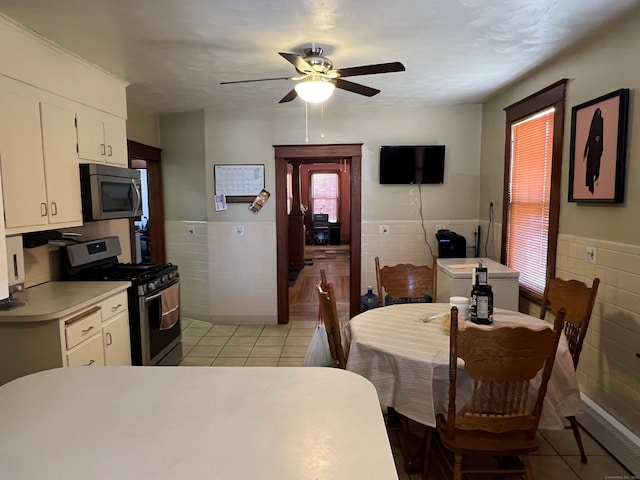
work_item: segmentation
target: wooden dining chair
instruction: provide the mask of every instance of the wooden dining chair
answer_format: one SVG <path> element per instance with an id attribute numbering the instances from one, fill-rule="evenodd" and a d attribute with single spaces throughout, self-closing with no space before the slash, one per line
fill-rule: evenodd
<path id="1" fill-rule="evenodd" d="M 538 449 L 536 434 L 563 324 L 564 310 L 558 312 L 553 328 L 534 329 L 510 326 L 487 329 L 469 326 L 462 330 L 458 329 L 457 308 L 453 307 L 451 312 L 448 409 L 446 414 L 436 414 L 436 428 L 443 445 L 454 454 L 454 480 L 462 480 L 462 474 L 523 474 L 527 480 L 533 479 L 528 454 Z M 468 454 L 502 457 L 518 456 L 523 464 L 521 468 L 517 467 L 498 468 L 489 470 L 463 470 L 462 457 Z M 457 404 L 458 359 L 464 360 L 464 369 L 473 383 L 472 398 L 463 406 Z M 433 439 L 433 429 L 429 429 L 424 469 L 425 478 L 428 473 L 429 461 Z M 540 385 L 535 387 L 532 381 L 542 369 Z M 528 401 L 532 394 L 536 402 Z"/>
<path id="2" fill-rule="evenodd" d="M 574 279 L 566 280 L 558 278 L 548 280 L 543 296 L 541 307 L 540 318 L 544 319 L 548 311 L 555 316 L 561 308 L 565 308 L 564 324 L 563 328 L 571 355 L 573 360 L 574 368 L 577 369 L 581 352 L 595 302 L 600 281 L 598 277 L 594 279 L 591 287 L 580 281 Z M 582 463 L 588 463 L 581 439 L 579 426 L 575 416 L 567 417 L 569 424 L 566 428 L 572 429 L 580 454 Z"/>
<path id="3" fill-rule="evenodd" d="M 334 291 L 332 283 L 327 283 L 324 287 L 321 281 L 316 285 L 322 316 L 326 331 L 332 359 L 334 367 L 346 369 L 346 359 L 342 345 L 342 341 L 339 321 Z"/>
<path id="4" fill-rule="evenodd" d="M 381 267 L 379 257 L 375 257 L 376 274 L 378 286 L 378 296 L 380 306 L 399 303 L 432 302 L 436 301 L 437 287 L 437 257 L 433 256 L 432 266 L 423 265 L 419 266 L 408 264 L 400 264 L 393 266 L 385 266 Z"/>

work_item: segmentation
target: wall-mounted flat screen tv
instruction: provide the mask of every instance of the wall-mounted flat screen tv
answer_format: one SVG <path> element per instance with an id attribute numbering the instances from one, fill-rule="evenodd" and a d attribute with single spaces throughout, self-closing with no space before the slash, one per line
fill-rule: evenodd
<path id="1" fill-rule="evenodd" d="M 424 145 L 422 146 L 381 146 L 380 153 L 380 184 L 442 184 L 444 180 L 445 145 Z"/>

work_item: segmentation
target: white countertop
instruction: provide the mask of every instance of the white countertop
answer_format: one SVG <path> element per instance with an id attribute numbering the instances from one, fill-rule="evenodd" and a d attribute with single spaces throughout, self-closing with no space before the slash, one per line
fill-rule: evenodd
<path id="1" fill-rule="evenodd" d="M 375 389 L 370 382 L 356 374 L 339 369 L 306 367 L 100 367 L 94 368 L 72 367 L 46 371 L 20 378 L 0 387 L 0 478 L 15 480 L 49 479 L 226 480 L 354 480 L 397 480 L 397 473 Z"/>
<path id="2" fill-rule="evenodd" d="M 438 266 L 452 278 L 462 278 L 471 280 L 473 268 L 478 266 L 480 262 L 488 269 L 488 274 L 489 280 L 492 278 L 504 278 L 519 277 L 519 272 L 486 257 L 481 257 L 477 258 L 440 258 L 437 260 Z"/>
<path id="3" fill-rule="evenodd" d="M 8 310 L 0 311 L 0 323 L 13 322 L 39 322 L 57 319 L 89 306 L 124 290 L 130 286 L 130 281 L 93 281 L 81 282 L 64 282 L 50 282 L 27 289 L 24 295 L 26 299 L 25 304 Z"/>

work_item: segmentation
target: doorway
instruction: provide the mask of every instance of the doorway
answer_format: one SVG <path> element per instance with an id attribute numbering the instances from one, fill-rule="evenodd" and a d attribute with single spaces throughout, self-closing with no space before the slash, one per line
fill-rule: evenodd
<path id="1" fill-rule="evenodd" d="M 127 144 L 130 168 L 141 170 L 141 177 L 146 179 L 146 188 L 147 208 L 139 221 L 130 220 L 130 233 L 132 249 L 132 263 L 166 263 L 166 257 L 164 227 L 164 213 L 162 191 L 161 158 L 161 150 L 155 147 L 128 140 Z"/>
<path id="2" fill-rule="evenodd" d="M 329 163 L 336 164 L 342 162 L 348 163 L 350 168 L 350 181 L 349 186 L 350 208 L 349 228 L 350 232 L 349 253 L 349 317 L 353 316 L 359 312 L 361 269 L 361 150 L 362 144 L 345 144 L 341 145 L 293 145 L 275 146 L 276 196 L 277 279 L 278 323 L 285 324 L 289 322 L 289 270 L 290 248 L 297 249 L 298 245 L 290 246 L 289 217 L 287 210 L 287 164 L 303 165 L 308 164 Z"/>

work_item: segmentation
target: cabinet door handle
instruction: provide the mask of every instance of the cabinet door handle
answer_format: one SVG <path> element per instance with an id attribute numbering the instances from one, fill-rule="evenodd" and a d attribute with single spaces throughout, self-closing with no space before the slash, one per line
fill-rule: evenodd
<path id="1" fill-rule="evenodd" d="M 47 204 L 45 203 L 41 203 L 41 216 L 47 216 Z"/>
<path id="2" fill-rule="evenodd" d="M 106 344 L 109 345 L 107 346 L 112 345 L 112 337 L 110 333 L 106 333 Z"/>
<path id="3" fill-rule="evenodd" d="M 122 305 L 123 304 L 116 304 L 118 305 L 114 306 L 111 308 L 112 312 L 114 312 L 118 310 Z"/>
<path id="4" fill-rule="evenodd" d="M 106 151 L 105 153 L 105 144 L 100 144 L 101 154 L 101 155 L 105 155 Z"/>
<path id="5" fill-rule="evenodd" d="M 52 215 L 57 215 L 57 206 L 56 202 L 51 202 L 51 209 Z"/>
<path id="6" fill-rule="evenodd" d="M 92 326 L 90 326 L 86 329 L 81 330 L 81 334 L 84 335 L 85 335 L 91 331 L 94 327 Z"/>
<path id="7" fill-rule="evenodd" d="M 113 146 L 109 145 L 107 147 L 107 153 L 108 151 L 107 155 L 109 156 L 112 156 L 112 147 Z"/>
<path id="8" fill-rule="evenodd" d="M 89 363 L 83 365 L 86 366 L 91 366 L 94 362 L 95 364 L 95 359 L 94 361 L 93 359 L 89 361 Z"/>

